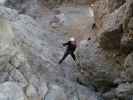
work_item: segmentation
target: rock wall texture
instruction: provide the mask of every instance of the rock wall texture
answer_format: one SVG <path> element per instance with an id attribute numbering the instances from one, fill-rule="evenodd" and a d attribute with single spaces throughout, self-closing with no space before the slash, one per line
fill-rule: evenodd
<path id="1" fill-rule="evenodd" d="M 76 100 L 80 98 L 81 99 L 88 100 L 88 98 L 92 100 L 98 100 L 98 96 L 93 89 L 86 87 L 80 85 L 71 79 L 70 76 L 74 77 L 73 76 L 72 69 L 75 65 L 70 60 L 62 65 L 66 68 L 70 68 L 65 72 L 61 71 L 63 70 L 62 66 L 57 65 L 59 58 L 60 60 L 60 56 L 63 52 L 62 53 L 62 49 L 59 45 L 58 41 L 62 41 L 58 35 L 59 34 L 54 34 L 49 31 L 46 29 L 42 29 L 42 27 L 31 17 L 27 15 L 21 14 L 16 10 L 2 6 L 0 6 L 0 17 L 1 15 L 0 22 L 0 90 L 1 88 L 0 95 L 0 100 L 60 100 L 71 100 L 75 99 Z"/>
<path id="2" fill-rule="evenodd" d="M 103 0 L 89 1 L 94 3 L 95 20 L 96 26 L 95 30 L 94 30 L 98 40 L 93 39 L 89 41 L 82 42 L 81 46 L 78 49 L 76 54 L 79 62 L 77 66 L 72 63 L 71 59 L 64 62 L 62 66 L 57 65 L 58 61 L 63 53 L 63 49 L 58 45 L 65 39 L 62 35 L 63 33 L 59 31 L 55 32 L 50 31 L 45 26 L 44 30 L 41 25 L 35 19 L 40 13 L 38 14 L 39 6 L 37 0 L 28 0 L 30 1 L 22 0 L 7 0 L 4 7 L 0 5 L 0 91 L 0 99 L 3 100 L 69 100 L 99 100 L 103 99 L 108 100 L 132 100 L 133 96 L 133 73 L 133 62 L 132 64 L 133 56 L 132 52 L 133 48 L 133 0 Z M 83 4 L 88 3 L 88 0 L 79 0 L 75 1 L 71 1 L 79 4 Z M 60 0 L 53 0 L 58 2 L 65 2 L 61 0 Z M 53 3 L 52 0 L 47 2 Z M 68 0 L 64 1 L 69 2 Z"/>
<path id="3" fill-rule="evenodd" d="M 128 41 L 130 45 L 131 40 L 130 40 L 132 36 L 132 30 L 130 26 L 131 25 L 132 13 L 132 1 L 119 0 L 115 1 L 111 0 L 104 0 L 102 1 L 97 1 L 95 4 L 94 8 L 95 16 L 97 27 L 98 29 L 97 34 L 100 39 L 100 44 L 103 48 L 107 48 L 109 49 L 113 48 L 113 49 L 125 46 L 125 45 Z M 133 48 L 131 47 L 127 48 L 129 49 Z M 124 40 L 127 39 L 129 40 Z M 129 35 L 129 39 L 128 37 Z"/>
<path id="4" fill-rule="evenodd" d="M 96 90 L 101 92 L 103 96 L 106 100 L 128 100 L 132 99 L 132 91 L 131 87 L 132 83 L 132 59 L 132 44 L 133 36 L 132 38 L 133 29 L 131 28 L 133 25 L 132 26 L 133 10 L 133 1 L 131 0 L 99 0 L 94 3 L 95 21 L 96 25 L 95 32 L 97 37 L 97 41 L 93 41 L 91 40 L 82 47 L 78 49 L 77 54 L 78 58 L 80 62 L 79 69 L 80 72 L 79 77 L 79 83 L 86 85 L 93 84 L 96 88 Z"/>

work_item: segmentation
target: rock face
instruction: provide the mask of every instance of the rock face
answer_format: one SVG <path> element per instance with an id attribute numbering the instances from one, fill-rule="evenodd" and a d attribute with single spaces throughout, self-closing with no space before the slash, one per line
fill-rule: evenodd
<path id="1" fill-rule="evenodd" d="M 27 0 L 29 1 L 25 0 L 12 0 L 14 1 L 10 0 L 6 0 L 5 4 L 4 5 L 10 8 L 15 9 L 20 13 L 22 14 L 26 14 L 32 16 L 34 18 L 36 18 L 36 16 L 40 16 L 39 12 L 38 11 L 39 7 L 38 2 L 37 0 Z"/>
<path id="2" fill-rule="evenodd" d="M 103 48 L 109 48 L 109 49 L 113 48 L 113 49 L 118 47 L 118 49 L 120 45 L 120 41 L 123 34 L 122 25 L 123 22 L 124 24 L 124 18 L 123 18 L 126 13 L 126 7 L 124 4 L 123 6 L 114 12 L 104 17 L 103 22 L 103 29 L 101 33 L 99 33 L 100 37 L 100 44 L 102 47 Z"/>
<path id="3" fill-rule="evenodd" d="M 0 4 L 4 4 L 6 0 L 0 0 Z"/>
<path id="4" fill-rule="evenodd" d="M 69 3 L 79 5 L 84 5 L 93 3 L 97 0 L 81 0 L 83 1 L 79 0 L 46 0 L 48 1 L 38 0 L 44 2 L 48 4 L 56 4 L 54 5 L 65 3 Z"/>
<path id="5" fill-rule="evenodd" d="M 38 10 L 38 5 L 36 0 L 31 0 L 27 1 L 23 0 L 17 1 L 8 0 L 5 5 L 9 7 L 17 9 L 18 11 L 2 6 L 0 6 L 0 16 L 3 16 L 0 19 L 0 82 L 1 86 L 0 97 L 3 100 L 8 100 L 7 96 L 11 100 L 19 100 L 16 98 L 21 97 L 22 99 L 35 100 L 79 100 L 77 99 L 86 100 L 102 100 L 101 95 L 108 100 L 117 100 L 132 98 L 132 68 L 132 54 L 133 53 L 129 54 L 132 50 L 132 38 L 131 38 L 133 30 L 132 24 L 133 12 L 133 0 L 99 0 L 95 2 L 94 6 L 96 22 L 96 27 L 95 31 L 97 34 L 99 42 L 94 39 L 87 41 L 83 41 L 77 51 L 77 56 L 79 63 L 77 66 L 69 59 L 61 65 L 57 65 L 61 55 L 63 54 L 63 49 L 59 46 L 61 42 L 65 40 L 63 31 L 54 30 L 55 32 L 49 30 L 47 26 L 42 28 L 41 24 L 34 20 L 34 16 L 33 12 Z M 118 49 L 124 49 L 128 48 L 130 52 L 129 52 L 127 57 L 124 55 L 116 57 L 115 55 L 118 51 Z M 83 0 L 78 1 L 79 3 L 88 2 Z M 12 87 L 17 89 L 12 93 Z M 3 95 L 6 91 L 8 93 L 6 97 Z M 95 91 L 99 92 L 100 96 L 96 94 Z M 20 95 L 19 92 L 15 95 L 16 91 L 20 91 Z M 10 81 L 13 83 L 6 83 Z M 39 13 L 34 13 L 37 14 L 37 18 Z M 49 19 L 44 19 L 45 21 Z"/>
<path id="6" fill-rule="evenodd" d="M 112 12 L 117 9 L 127 1 L 125 0 L 116 0 L 118 1 L 114 0 L 109 0 L 108 3 L 108 7 L 110 12 Z"/>
<path id="7" fill-rule="evenodd" d="M 97 23 L 98 31 L 97 31 L 99 38 L 100 36 L 100 44 L 102 47 L 102 48 L 106 49 L 106 48 L 110 49 L 114 48 L 112 49 L 119 48 L 121 45 L 121 40 L 125 33 L 125 31 L 127 35 L 128 34 L 132 33 L 131 31 L 129 32 L 130 29 L 127 27 L 130 20 L 132 16 L 132 6 L 131 8 L 132 2 L 127 1 L 123 0 L 119 0 L 115 2 L 112 0 L 107 0 L 105 1 L 101 2 L 99 1 L 98 0 L 96 4 L 95 2 L 95 8 L 94 6 L 95 11 L 96 25 Z M 104 2 L 104 6 L 102 5 L 103 3 Z M 101 4 L 101 6 L 99 5 L 97 4 Z M 100 11 L 99 12 L 99 13 L 96 12 Z M 128 29 L 128 33 L 127 31 Z"/>
<path id="8" fill-rule="evenodd" d="M 0 95 L 0 100 L 27 100 L 27 99 L 24 94 L 22 89 L 17 83 L 11 82 L 5 82 L 7 83 L 0 84 L 0 90 L 1 88 Z"/>
<path id="9" fill-rule="evenodd" d="M 4 91 L 0 91 L 0 96 L 1 100 L 8 100 L 8 96 L 10 100 L 18 100 L 18 97 L 20 97 L 19 100 L 40 100 L 44 99 L 44 97 L 47 99 L 67 100 L 71 100 L 81 98 L 85 98 L 85 100 L 88 100 L 88 98 L 92 98 L 92 100 L 98 100 L 96 93 L 92 90 L 86 87 L 82 87 L 76 83 L 70 80 L 75 80 L 74 73 L 75 73 L 73 67 L 75 67 L 73 63 L 69 60 L 64 63 L 63 67 L 56 64 L 60 58 L 60 56 L 63 52 L 62 51 L 62 48 L 59 46 L 60 40 L 61 42 L 63 37 L 58 37 L 63 33 L 53 34 L 49 31 L 47 29 L 43 30 L 34 19 L 27 15 L 19 14 L 18 11 L 7 8 L 3 6 L 0 6 L 0 16 L 2 16 L 0 25 L 0 39 L 1 37 L 0 46 L 0 81 L 2 85 L 1 88 Z M 12 94 L 12 86 L 13 84 L 13 88 L 17 88 Z M 4 95 L 5 91 L 9 94 Z M 8 84 L 9 81 L 14 82 Z M 83 91 L 85 91 L 85 94 L 83 94 Z M 18 92 L 16 94 L 16 91 L 20 91 Z M 64 72 L 62 71 L 65 70 Z M 75 91 L 77 92 L 72 92 Z"/>
<path id="10" fill-rule="evenodd" d="M 59 87 L 55 85 L 54 85 L 50 88 L 52 88 L 49 92 L 47 96 L 46 94 L 45 100 L 67 100 L 67 98 L 64 92 L 64 90 L 63 90 Z"/>
<path id="11" fill-rule="evenodd" d="M 80 100 L 78 99 L 85 100 L 90 100 L 88 99 L 93 100 L 99 100 L 98 95 L 97 97 L 95 93 L 90 91 L 90 89 L 88 89 L 82 86 L 77 84 L 73 84 L 73 83 L 71 84 L 70 82 L 69 86 L 66 86 L 66 88 L 60 87 L 57 85 L 50 84 L 49 87 L 49 89 L 45 97 L 43 98 L 46 100 L 54 100 L 52 99 L 57 100 L 74 100 L 72 99 L 76 100 Z M 72 91 L 67 91 L 70 89 Z"/>
<path id="12" fill-rule="evenodd" d="M 117 85 L 113 82 L 118 78 L 121 78 L 120 71 L 120 69 L 119 69 L 121 66 L 119 62 L 118 63 L 114 56 L 113 58 L 113 53 L 111 52 L 106 52 L 100 48 L 98 48 L 96 44 L 92 41 L 90 40 L 86 46 L 85 47 L 81 46 L 82 47 L 77 50 L 77 57 L 80 63 L 79 70 L 80 74 L 79 75 L 79 82 L 82 84 L 87 85 L 92 84 L 96 87 L 98 91 L 105 92 L 110 90 L 111 88 L 116 86 Z M 111 54 L 108 54 L 109 53 Z"/>
<path id="13" fill-rule="evenodd" d="M 95 16 L 96 26 L 97 26 L 95 30 L 97 34 L 97 37 L 98 41 L 89 40 L 85 45 L 81 44 L 80 48 L 77 51 L 77 55 L 80 63 L 79 66 L 79 73 L 80 71 L 78 82 L 83 85 L 87 86 L 92 83 L 95 87 L 97 91 L 101 92 L 104 98 L 108 100 L 118 99 L 129 100 L 132 98 L 132 88 L 131 90 L 132 84 L 132 39 L 133 41 L 132 34 L 132 19 L 133 15 L 132 12 L 133 10 L 131 6 L 133 4 L 132 0 L 120 0 L 116 1 L 112 0 L 99 0 L 95 2 L 94 6 Z"/>

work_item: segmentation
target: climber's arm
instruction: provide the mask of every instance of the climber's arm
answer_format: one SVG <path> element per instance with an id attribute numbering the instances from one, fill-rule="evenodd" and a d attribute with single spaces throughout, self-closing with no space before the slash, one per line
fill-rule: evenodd
<path id="1" fill-rule="evenodd" d="M 62 44 L 64 46 L 66 46 L 70 44 L 70 41 L 67 42 Z"/>

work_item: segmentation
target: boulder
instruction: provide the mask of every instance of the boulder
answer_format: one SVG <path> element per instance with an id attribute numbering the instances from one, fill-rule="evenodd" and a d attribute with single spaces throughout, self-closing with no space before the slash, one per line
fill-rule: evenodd
<path id="1" fill-rule="evenodd" d="M 133 34 L 131 33 L 126 33 L 122 36 L 120 46 L 122 52 L 129 53 L 133 51 Z"/>
<path id="2" fill-rule="evenodd" d="M 95 3 L 94 10 L 97 28 L 97 35 L 99 38 L 99 42 L 102 48 L 107 49 L 116 49 L 120 47 L 121 43 L 121 39 L 124 35 L 122 34 L 126 33 L 127 34 L 126 32 L 130 30 L 127 28 L 133 25 L 128 25 L 133 22 L 128 23 L 133 15 L 132 11 L 133 9 L 132 7 L 133 3 L 131 0 L 104 0 L 106 1 L 102 0 L 104 1 L 98 1 Z M 125 45 L 132 44 L 132 43 L 125 41 Z"/>
<path id="3" fill-rule="evenodd" d="M 131 83 L 122 83 L 124 84 L 120 84 L 116 89 L 116 93 L 118 97 L 125 97 L 129 95 L 133 94 L 133 84 Z"/>
<path id="4" fill-rule="evenodd" d="M 111 90 L 107 92 L 102 95 L 105 100 L 114 100 L 116 98 L 116 94 L 114 89 Z"/>
<path id="5" fill-rule="evenodd" d="M 91 84 L 95 87 L 97 91 L 105 92 L 110 90 L 110 89 L 115 87 L 118 85 L 114 83 L 114 80 L 119 77 L 120 71 L 119 67 L 122 68 L 120 62 L 117 62 L 117 59 L 112 55 L 114 55 L 113 52 L 106 52 L 99 48 L 97 46 L 94 42 L 90 40 L 85 46 L 83 45 L 78 49 L 76 55 L 77 53 L 77 58 L 79 62 L 78 69 L 79 75 L 77 75 L 79 79 L 78 78 L 78 82 L 86 86 L 89 86 Z M 111 73 L 110 71 L 111 69 Z"/>
<path id="6" fill-rule="evenodd" d="M 110 91 L 103 94 L 102 96 L 103 96 L 105 100 L 122 100 L 120 99 L 125 100 L 132 100 L 133 96 L 132 98 L 133 92 L 133 85 L 132 87 L 133 84 L 131 83 L 130 83 L 126 82 L 128 83 L 123 83 L 119 84 L 116 88 L 114 88 Z"/>
<path id="7" fill-rule="evenodd" d="M 75 91 L 75 96 L 76 100 L 100 100 L 100 98 L 98 98 L 98 95 L 97 95 L 93 92 L 86 88 L 82 86 L 78 86 L 77 89 L 77 91 Z M 102 100 L 102 97 L 101 99 Z"/>
<path id="8" fill-rule="evenodd" d="M 65 94 L 63 89 L 60 87 L 56 85 L 52 85 L 50 90 L 48 92 L 44 99 L 47 100 L 67 100 L 66 94 Z"/>
<path id="9" fill-rule="evenodd" d="M 13 43 L 12 42 L 14 38 L 14 36 L 11 25 L 10 24 L 8 21 L 2 18 L 0 18 L 0 41 L 1 39 L 0 44 L 0 57 L 1 55 L 0 60 L 0 66 L 1 64 L 0 70 L 3 70 L 3 67 L 5 70 L 5 66 L 7 66 L 9 62 L 11 56 L 14 54 L 15 50 L 13 46 Z"/>
<path id="10" fill-rule="evenodd" d="M 10 75 L 9 80 L 14 81 L 15 81 L 23 88 L 27 86 L 28 84 L 27 80 L 25 78 L 22 73 L 18 70 L 17 69 L 13 69 L 10 73 Z"/>
<path id="11" fill-rule="evenodd" d="M 132 17 L 128 17 L 125 21 L 126 22 L 122 25 L 125 26 L 123 28 L 125 32 L 122 37 L 121 42 L 121 48 L 124 52 L 128 53 L 132 52 L 133 48 L 133 44 L 132 46 L 133 40 L 133 18 Z"/>
<path id="12" fill-rule="evenodd" d="M 0 83 L 2 83 L 8 80 L 9 74 L 8 72 L 0 72 Z"/>
<path id="13" fill-rule="evenodd" d="M 39 96 L 35 87 L 31 84 L 29 84 L 26 90 L 26 94 L 28 99 L 31 100 L 37 100 Z"/>
<path id="14" fill-rule="evenodd" d="M 133 17 L 131 17 L 128 24 L 128 29 L 129 29 L 133 30 Z"/>
<path id="15" fill-rule="evenodd" d="M 85 4 L 89 4 L 90 2 L 90 4 L 96 0 L 81 0 L 83 1 L 79 0 L 75 0 L 74 4 L 85 5 Z"/>
<path id="16" fill-rule="evenodd" d="M 64 81 L 67 82 L 61 85 L 61 86 L 54 84 L 49 84 L 48 87 L 49 87 L 47 92 L 45 96 L 44 95 L 44 100 L 102 100 L 104 99 L 100 98 L 101 97 L 97 95 L 94 91 L 89 88 L 83 86 L 76 83 L 75 83 L 68 81 Z"/>
<path id="17" fill-rule="evenodd" d="M 18 17 L 18 12 L 16 10 L 4 7 L 5 6 L 0 6 L 0 16 L 1 16 L 6 19 L 10 21 L 12 21 L 16 20 L 17 15 Z"/>
<path id="18" fill-rule="evenodd" d="M 4 4 L 6 0 L 0 0 L 0 4 Z"/>
<path id="19" fill-rule="evenodd" d="M 20 10 L 25 10 L 26 4 L 27 3 L 26 0 L 13 0 L 15 1 L 10 0 L 6 0 L 5 5 L 6 6 L 8 6 L 10 8 Z"/>
<path id="20" fill-rule="evenodd" d="M 114 0 L 108 0 L 108 7 L 110 12 L 112 12 L 117 9 L 122 5 L 127 2 L 125 1 L 127 0 L 116 0 L 118 1 Z"/>
<path id="21" fill-rule="evenodd" d="M 133 53 L 129 54 L 125 59 L 124 66 L 129 68 L 133 67 L 133 61 L 132 63 L 133 57 Z"/>
<path id="22" fill-rule="evenodd" d="M 133 69 L 133 63 L 132 62 L 133 58 L 133 54 L 132 53 L 128 55 L 125 59 L 124 63 L 124 67 L 125 69 L 123 73 L 122 71 L 122 74 L 120 75 L 122 75 L 124 79 L 123 80 L 125 79 L 127 81 L 133 81 L 133 77 L 132 79 L 133 75 L 132 73 Z"/>
<path id="23" fill-rule="evenodd" d="M 6 82 L 2 84 L 0 84 L 0 100 L 27 100 L 27 99 L 24 93 L 23 94 L 23 90 L 17 83 L 13 82 Z"/>
<path id="24" fill-rule="evenodd" d="M 133 9 L 133 1 L 131 0 L 126 0 L 127 4 L 127 8 L 128 8 L 127 14 L 129 17 L 133 17 L 133 11 L 132 13 Z"/>
<path id="25" fill-rule="evenodd" d="M 45 98 L 43 97 L 47 94 L 48 90 L 47 83 L 43 81 L 42 83 L 41 81 L 41 84 L 39 86 L 38 92 L 39 90 L 38 94 L 39 94 L 41 98 Z"/>
<path id="26" fill-rule="evenodd" d="M 108 15 L 105 16 L 103 20 L 103 28 L 101 32 L 99 34 L 100 40 L 99 42 L 101 47 L 105 49 L 112 49 L 119 48 L 120 46 L 120 41 L 123 34 L 122 25 L 123 24 L 125 19 L 124 17 L 126 14 L 126 4 L 124 4 L 124 5 L 120 7 L 120 8 L 116 10 L 112 13 Z"/>
<path id="27" fill-rule="evenodd" d="M 101 29 L 103 24 L 103 23 L 102 19 L 105 18 L 103 17 L 109 13 L 108 4 L 108 0 L 97 0 L 94 4 L 94 8 L 93 6 L 94 10 L 95 22 L 97 26 L 98 29 Z"/>
<path id="28" fill-rule="evenodd" d="M 12 56 L 10 62 L 15 68 L 19 68 L 24 65 L 25 65 L 26 60 L 27 60 L 25 56 L 24 55 L 21 50 L 17 52 L 16 53 L 13 57 Z"/>
<path id="29" fill-rule="evenodd" d="M 30 17 L 25 17 L 21 15 L 21 16 L 16 15 L 17 13 L 17 11 L 13 10 L 9 8 L 3 7 L 0 6 L 1 7 L 0 12 L 2 18 L 0 18 L 0 39 L 1 37 L 0 46 L 0 63 L 1 67 L 0 70 L 3 71 L 7 72 L 9 73 L 3 81 L 16 81 L 19 86 L 20 87 L 25 88 L 27 86 L 28 82 L 28 80 L 32 81 L 35 85 L 36 84 L 35 81 L 36 80 L 38 81 L 36 77 L 35 77 L 34 81 L 33 79 L 35 75 L 31 74 L 32 70 L 29 64 L 28 63 L 27 58 L 24 53 L 24 52 L 21 47 L 20 49 L 20 44 L 24 42 L 22 41 L 28 41 L 26 40 L 22 40 L 26 37 L 22 38 L 24 34 L 22 33 L 24 32 L 29 35 L 28 30 L 29 27 L 32 27 L 30 23 L 30 25 L 26 23 L 27 19 L 26 21 L 24 20 L 19 23 L 19 20 L 28 18 L 29 24 L 31 20 L 31 22 L 35 23 L 33 19 Z M 24 26 L 19 27 L 19 25 L 23 25 L 24 24 Z M 12 29 L 13 26 L 15 33 Z M 29 26 L 24 27 L 26 24 L 27 25 Z M 36 29 L 40 31 L 37 27 Z M 15 29 L 18 29 L 17 32 Z M 33 27 L 31 30 L 34 29 Z M 17 25 L 15 24 L 18 23 Z M 34 34 L 35 30 L 33 33 Z M 14 13 L 15 11 L 16 13 Z M 37 33 L 39 33 L 38 31 Z M 5 98 L 4 100 L 6 100 Z M 13 100 L 15 100 L 14 98 Z M 19 32 L 18 31 L 19 29 Z M 19 37 L 18 35 L 19 34 Z"/>
<path id="30" fill-rule="evenodd" d="M 27 0 L 29 1 L 25 0 L 12 0 L 14 1 L 10 0 L 6 0 L 5 5 L 6 6 L 9 8 L 15 9 L 21 14 L 27 14 L 33 17 L 34 18 L 36 18 L 36 16 L 40 16 L 39 10 L 37 9 L 39 9 L 38 2 L 40 0 Z"/>

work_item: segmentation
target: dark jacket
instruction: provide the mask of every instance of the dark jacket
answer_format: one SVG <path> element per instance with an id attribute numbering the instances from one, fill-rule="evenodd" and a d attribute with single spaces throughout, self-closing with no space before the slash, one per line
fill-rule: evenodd
<path id="1" fill-rule="evenodd" d="M 77 46 L 76 44 L 76 40 L 75 42 L 68 41 L 67 43 L 63 43 L 63 46 L 67 46 L 67 51 L 70 52 L 70 53 L 75 51 Z"/>

